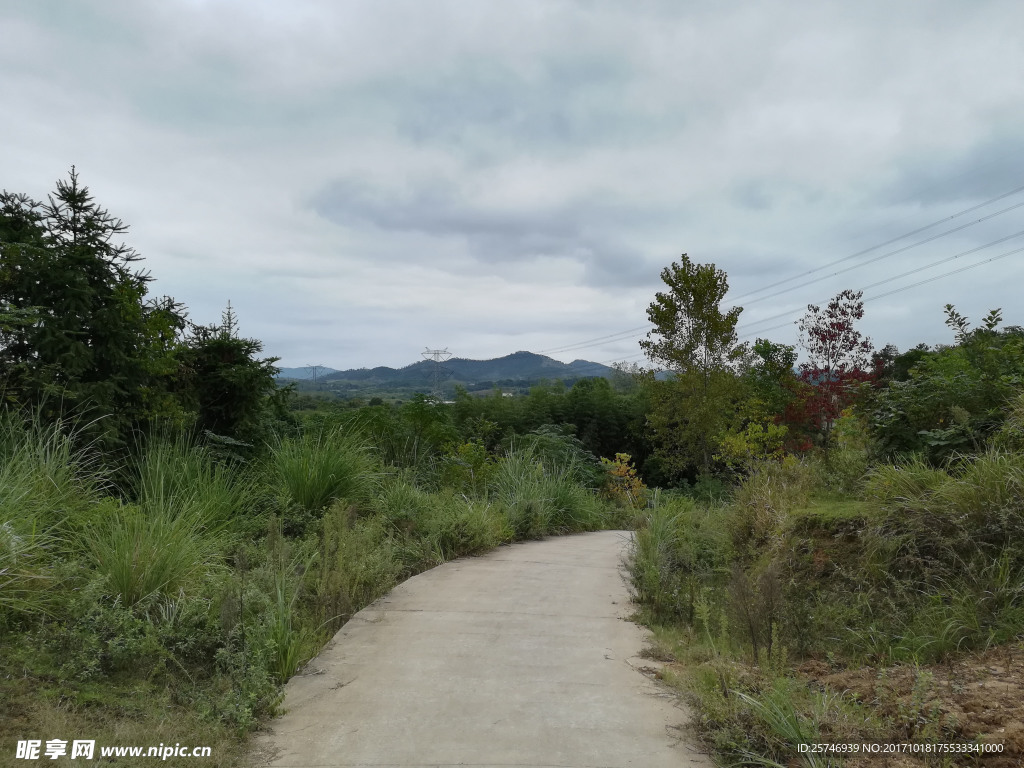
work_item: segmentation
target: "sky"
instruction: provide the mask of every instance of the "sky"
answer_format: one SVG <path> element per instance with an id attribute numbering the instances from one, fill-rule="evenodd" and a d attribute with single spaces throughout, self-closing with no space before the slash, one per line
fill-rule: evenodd
<path id="1" fill-rule="evenodd" d="M 95 0 L 0 0 L 0 188 L 44 198 L 74 165 L 98 202 L 131 227 L 125 238 L 155 278 L 150 290 L 183 301 L 195 323 L 215 323 L 230 300 L 244 336 L 260 339 L 281 366 L 397 367 L 416 362 L 427 347 L 481 360 L 528 349 L 562 360 L 645 362 L 638 347 L 663 269 L 683 255 L 725 271 L 731 288 L 724 306 L 742 305 L 738 335 L 796 345 L 800 316 L 844 289 L 864 289 L 865 315 L 858 327 L 878 346 L 952 343 L 942 308 L 950 302 L 975 322 L 998 306 L 1006 324 L 1024 325 L 1024 197 L 1024 7 L 1018 0 L 913 2 L 800 0 L 728 3 L 711 0 L 521 0 L 505 3 L 470 0 Z"/>

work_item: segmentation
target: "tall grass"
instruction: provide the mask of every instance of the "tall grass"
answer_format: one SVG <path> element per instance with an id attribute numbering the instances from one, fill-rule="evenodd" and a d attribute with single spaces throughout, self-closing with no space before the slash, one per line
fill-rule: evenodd
<path id="1" fill-rule="evenodd" d="M 883 514 L 874 532 L 877 540 L 889 550 L 892 562 L 905 572 L 923 578 L 933 575 L 961 574 L 962 567 L 983 567 L 994 558 L 1007 555 L 1015 565 L 1024 565 L 1024 454 L 990 449 L 979 456 L 961 457 L 952 463 L 949 472 L 929 467 L 921 458 L 913 458 L 899 465 L 877 467 L 869 476 L 866 485 L 866 495 L 878 503 Z"/>
<path id="2" fill-rule="evenodd" d="M 67 532 L 70 523 L 83 516 L 98 499 L 102 478 L 93 465 L 74 449 L 73 435 L 61 425 L 42 426 L 36 422 L 25 422 L 13 413 L 0 413 L 0 609 L 28 615 L 51 612 L 56 598 L 53 567 L 57 558 L 71 544 Z"/>
<path id="3" fill-rule="evenodd" d="M 127 605 L 135 605 L 148 598 L 190 589 L 209 571 L 221 567 L 224 542 L 207 528 L 205 521 L 198 513 L 176 510 L 170 507 L 154 506 L 147 508 L 109 502 L 104 517 L 83 534 L 89 557 L 97 570 L 109 579 L 109 589 Z"/>
<path id="4" fill-rule="evenodd" d="M 657 493 L 651 508 L 644 516 L 635 536 L 628 563 L 636 599 L 659 620 L 694 620 L 698 597 L 701 591 L 727 570 L 732 557 L 732 550 L 722 511 L 717 508 L 700 507 L 688 497 L 665 498 Z"/>
<path id="5" fill-rule="evenodd" d="M 134 461 L 131 470 L 131 494 L 139 506 L 160 516 L 186 516 L 201 522 L 208 530 L 219 531 L 232 527 L 250 515 L 256 501 L 254 484 L 248 474 L 217 462 L 208 449 L 189 440 L 187 435 L 172 436 L 162 435 L 150 440 Z"/>
<path id="6" fill-rule="evenodd" d="M 806 506 L 819 483 L 815 467 L 808 462 L 787 456 L 783 461 L 766 461 L 756 466 L 735 490 L 729 524 L 735 546 L 739 554 L 749 559 L 760 552 L 778 546 L 786 517 L 795 509 Z"/>
<path id="7" fill-rule="evenodd" d="M 10 413 L 0 413 L 0 524 L 14 520 L 45 528 L 57 527 L 84 510 L 99 497 L 103 478 L 94 465 L 75 449 L 73 434 L 61 424 L 43 426 L 35 422 L 27 423 Z"/>
<path id="8" fill-rule="evenodd" d="M 514 533 L 519 538 L 538 538 L 551 533 L 564 533 L 602 527 L 606 519 L 604 509 L 591 491 L 581 486 L 577 476 L 577 469 L 573 463 L 546 467 L 532 449 L 512 451 L 500 460 L 491 474 L 491 490 L 494 498 L 504 509 Z"/>
<path id="9" fill-rule="evenodd" d="M 513 534 L 507 518 L 495 505 L 483 500 L 476 500 L 452 493 L 443 493 L 435 496 L 433 506 L 425 524 L 426 545 L 440 563 L 461 556 L 481 553 L 511 539 Z"/>
<path id="10" fill-rule="evenodd" d="M 320 523 L 319 557 L 312 576 L 312 594 L 316 607 L 320 625 L 335 630 L 355 612 L 390 590 L 397 582 L 403 570 L 400 548 L 393 535 L 393 528 L 382 516 L 374 516 L 352 521 L 345 506 L 339 503 L 332 506 L 324 515 Z"/>
<path id="11" fill-rule="evenodd" d="M 269 464 L 290 500 L 309 513 L 319 512 L 338 499 L 346 499 L 353 502 L 365 503 L 371 498 L 375 479 L 368 446 L 358 435 L 337 429 L 327 431 L 305 432 L 298 436 L 284 439 L 274 446 Z"/>
<path id="12" fill-rule="evenodd" d="M 767 742 L 768 751 L 787 762 L 780 762 L 748 749 L 738 749 L 737 753 L 747 765 L 781 768 L 792 765 L 794 757 L 800 766 L 807 768 L 830 768 L 838 764 L 828 754 L 800 753 L 798 749 L 800 745 L 814 744 L 820 741 L 819 728 L 815 719 L 800 712 L 794 702 L 794 686 L 779 680 L 775 685 L 758 695 L 736 691 L 732 692 L 754 715 L 759 722 L 759 730 Z M 827 692 L 816 695 L 819 710 L 829 710 L 831 696 Z"/>

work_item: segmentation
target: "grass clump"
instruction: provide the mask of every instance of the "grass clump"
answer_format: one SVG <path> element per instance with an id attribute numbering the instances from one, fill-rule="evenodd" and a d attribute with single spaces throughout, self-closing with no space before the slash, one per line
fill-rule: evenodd
<path id="1" fill-rule="evenodd" d="M 504 510 L 516 538 L 539 538 L 551 533 L 564 533 L 602 528 L 606 520 L 604 508 L 591 490 L 581 485 L 578 473 L 585 468 L 575 461 L 545 463 L 541 455 L 531 448 L 511 451 L 499 461 L 491 474 L 491 496 Z"/>
<path id="2" fill-rule="evenodd" d="M 307 513 L 318 513 L 336 501 L 344 499 L 354 503 L 366 503 L 371 497 L 375 478 L 368 446 L 356 433 L 336 428 L 317 431 L 307 431 L 295 436 L 283 439 L 273 447 L 269 461 L 273 473 L 289 500 Z"/>
<path id="3" fill-rule="evenodd" d="M 693 622 L 699 591 L 727 568 L 732 556 L 731 543 L 715 509 L 698 505 L 688 497 L 663 498 L 659 493 L 635 535 L 633 549 L 629 564 L 636 599 L 660 621 L 678 619 Z"/>
<path id="4" fill-rule="evenodd" d="M 357 520 L 343 503 L 335 503 L 322 518 L 317 549 L 319 554 L 311 573 L 311 593 L 320 625 L 331 630 L 337 629 L 353 614 L 387 592 L 397 583 L 404 570 L 401 549 L 387 520 L 377 515 Z"/>
<path id="5" fill-rule="evenodd" d="M 89 557 L 98 572 L 107 577 L 110 591 L 130 607 L 154 595 L 166 595 L 189 590 L 211 570 L 222 567 L 221 556 L 223 544 L 210 530 L 205 521 L 196 510 L 177 511 L 169 507 L 157 506 L 145 508 L 127 504 L 107 503 L 104 517 L 82 535 Z"/>
<path id="6" fill-rule="evenodd" d="M 252 512 L 256 504 L 255 483 L 248 473 L 216 461 L 210 450 L 180 434 L 176 436 L 161 435 L 151 440 L 132 462 L 130 486 L 132 496 L 139 506 L 162 515 L 193 517 L 212 531 L 223 531 L 229 528 L 237 528 L 253 517 Z"/>

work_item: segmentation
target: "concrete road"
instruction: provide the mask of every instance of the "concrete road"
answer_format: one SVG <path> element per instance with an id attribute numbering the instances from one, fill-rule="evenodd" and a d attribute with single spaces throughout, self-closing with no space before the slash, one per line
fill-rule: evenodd
<path id="1" fill-rule="evenodd" d="M 660 767 L 711 766 L 712 762 L 687 745 L 694 740 L 683 727 L 690 714 L 674 704 L 674 698 L 636 668 L 650 663 L 636 657 L 645 643 L 642 629 L 625 619 L 632 611 L 621 567 L 629 532 L 598 532 L 502 547 L 486 556 L 455 561 L 414 577 L 356 615 L 286 689 L 285 715 L 271 723 L 271 730 L 256 740 L 267 765 L 279 768 L 319 768 L 329 766 L 403 766 Z"/>

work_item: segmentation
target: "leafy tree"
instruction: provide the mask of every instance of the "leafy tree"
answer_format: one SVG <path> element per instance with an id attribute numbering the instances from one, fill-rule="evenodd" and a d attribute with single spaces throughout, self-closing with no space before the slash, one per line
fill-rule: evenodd
<path id="1" fill-rule="evenodd" d="M 620 452 L 615 454 L 615 459 L 601 458 L 601 462 L 608 473 L 608 479 L 607 484 L 603 490 L 602 495 L 621 506 L 633 508 L 641 508 L 647 503 L 648 493 L 647 487 L 639 477 L 629 454 Z"/>
<path id="2" fill-rule="evenodd" d="M 807 389 L 809 410 L 813 425 L 818 433 L 827 460 L 829 454 L 834 423 L 844 409 L 850 405 L 856 393 L 856 384 L 872 379 L 869 369 L 871 342 L 855 328 L 855 322 L 863 317 L 862 291 L 845 290 L 838 294 L 823 308 L 816 305 L 808 305 L 808 312 L 800 322 L 801 344 L 808 354 L 809 360 L 800 366 L 801 378 L 811 386 Z"/>
<path id="3" fill-rule="evenodd" d="M 742 352 L 738 346 L 735 328 L 742 308 L 737 307 L 724 311 L 719 307 L 729 289 L 726 274 L 712 264 L 694 264 L 685 253 L 680 260 L 663 270 L 661 276 L 669 290 L 658 293 L 648 309 L 648 318 L 655 327 L 640 344 L 651 360 L 664 366 L 673 373 L 672 380 L 653 383 L 652 411 L 649 421 L 658 453 L 667 465 L 679 473 L 694 465 L 705 475 L 710 472 L 718 441 L 732 412 L 731 402 L 736 396 L 736 378 L 733 368 Z"/>
<path id="4" fill-rule="evenodd" d="M 750 391 L 751 395 L 759 400 L 767 412 L 781 417 L 795 396 L 797 352 L 794 346 L 776 343 L 766 339 L 758 338 L 745 356 L 742 372 L 743 378 Z"/>

